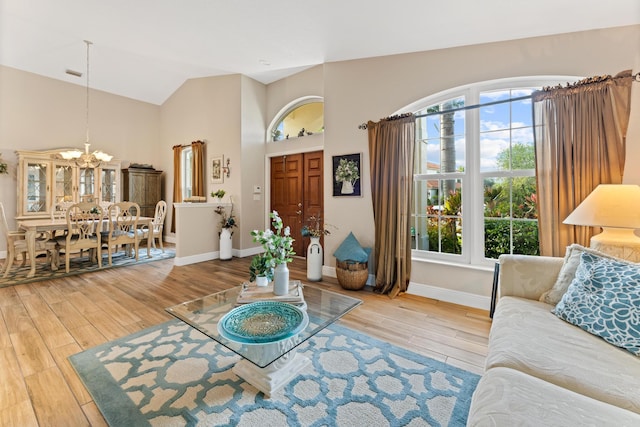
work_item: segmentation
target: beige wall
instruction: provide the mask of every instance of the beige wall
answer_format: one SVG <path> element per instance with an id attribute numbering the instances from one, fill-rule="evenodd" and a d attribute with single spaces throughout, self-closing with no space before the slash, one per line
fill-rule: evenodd
<path id="1" fill-rule="evenodd" d="M 207 196 L 211 201 L 210 193 L 221 188 L 226 191 L 225 202 L 231 197 L 238 202 L 240 198 L 240 177 L 238 167 L 240 160 L 240 130 L 241 78 L 238 74 L 220 77 L 191 79 L 184 83 L 161 107 L 161 151 L 163 167 L 168 171 L 165 196 L 169 206 L 173 205 L 173 146 L 189 144 L 197 139 L 207 142 L 205 147 L 207 160 L 205 181 L 207 188 Z M 221 184 L 211 184 L 211 158 L 220 156 L 231 159 L 234 173 Z M 169 208 L 166 220 L 166 229 L 170 230 L 173 212 Z M 239 243 L 238 233 L 234 233 L 233 242 L 235 248 Z M 212 238 L 216 235 L 211 230 Z"/>
<path id="2" fill-rule="evenodd" d="M 631 114 L 629 126 L 627 133 L 627 157 L 624 177 L 624 183 L 631 184 L 640 184 L 640 168 L 636 166 L 640 160 L 640 83 L 634 83 L 632 87 Z M 636 39 L 636 44 L 635 59 L 633 69 L 634 74 L 640 72 L 640 31 L 637 32 Z"/>
<path id="3" fill-rule="evenodd" d="M 256 253 L 246 248 L 255 248 L 256 244 L 252 241 L 250 231 L 256 229 L 264 229 L 264 216 L 266 211 L 265 192 L 266 185 L 265 178 L 265 165 L 266 111 L 266 86 L 247 77 L 242 77 L 242 101 L 241 110 L 242 114 L 241 137 L 241 155 L 231 176 L 236 176 L 240 179 L 241 201 L 241 211 L 239 235 L 239 239 L 241 254 Z M 260 193 L 254 193 L 254 186 L 258 186 L 262 189 Z"/>
<path id="4" fill-rule="evenodd" d="M 10 175 L 0 175 L 0 200 L 4 205 L 9 218 L 10 226 L 14 225 L 13 217 L 16 211 L 16 150 L 43 150 L 67 147 L 83 148 L 86 131 L 86 86 L 72 84 L 9 68 L 0 66 L 0 152 L 9 165 Z M 91 149 L 104 151 L 123 161 L 123 167 L 128 166 L 129 162 L 149 163 L 157 167 L 160 163 L 160 107 L 158 106 L 103 92 L 91 90 L 90 99 L 90 135 Z M 0 243 L 4 249 L 4 239 L 2 235 Z"/>

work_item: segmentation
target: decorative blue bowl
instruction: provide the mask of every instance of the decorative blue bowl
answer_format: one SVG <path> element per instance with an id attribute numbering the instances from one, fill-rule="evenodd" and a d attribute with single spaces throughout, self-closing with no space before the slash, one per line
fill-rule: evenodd
<path id="1" fill-rule="evenodd" d="M 236 307 L 226 314 L 218 323 L 218 330 L 221 336 L 229 340 L 241 343 L 268 343 L 282 340 L 294 336 L 304 329 L 308 323 L 308 316 L 306 312 L 295 306 L 287 303 L 276 301 L 260 301 Z"/>

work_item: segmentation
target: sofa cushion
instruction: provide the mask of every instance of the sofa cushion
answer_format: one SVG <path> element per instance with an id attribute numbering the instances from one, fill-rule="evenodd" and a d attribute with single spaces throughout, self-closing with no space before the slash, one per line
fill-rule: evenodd
<path id="1" fill-rule="evenodd" d="M 490 334 L 489 351 L 486 361 L 486 370 L 496 367 L 509 367 L 598 400 L 633 411 L 640 414 L 640 359 L 627 351 L 611 345 L 600 338 L 590 334 L 558 318 L 551 312 L 552 306 L 541 302 L 517 297 L 502 297 L 497 305 Z"/>
<path id="2" fill-rule="evenodd" d="M 613 426 L 625 426 L 640 425 L 640 415 L 571 391 L 515 370 L 498 367 L 487 371 L 480 381 L 473 396 L 468 419 L 467 426 Z"/>
<path id="3" fill-rule="evenodd" d="M 595 250 L 584 247 L 578 244 L 573 244 L 567 247 L 562 267 L 552 288 L 541 295 L 540 301 L 553 305 L 559 304 L 558 303 L 566 292 L 574 277 L 580 261 L 581 255 L 585 253 L 593 254 L 603 258 L 613 259 L 617 258 Z"/>
<path id="4" fill-rule="evenodd" d="M 640 355 L 640 266 L 600 257 L 589 253 L 583 253 L 573 281 L 564 295 L 553 311 L 558 317 L 591 333 L 618 347 L 624 348 L 636 355 Z"/>

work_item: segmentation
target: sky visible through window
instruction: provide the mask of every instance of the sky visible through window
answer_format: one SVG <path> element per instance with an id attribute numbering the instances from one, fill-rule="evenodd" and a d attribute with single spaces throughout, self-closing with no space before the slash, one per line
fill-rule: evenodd
<path id="1" fill-rule="evenodd" d="M 518 101 L 502 103 L 479 108 L 480 131 L 480 172 L 498 171 L 502 169 L 497 160 L 499 154 L 509 149 L 512 145 L 519 144 L 533 147 L 533 136 L 531 102 L 530 98 Z M 427 161 L 430 165 L 429 172 L 438 172 L 437 167 L 441 161 L 441 142 L 440 138 L 441 122 L 441 115 L 433 115 L 424 118 L 424 127 L 422 137 L 426 139 L 427 147 Z M 465 117 L 468 112 L 463 110 L 454 113 L 454 132 L 456 159 L 456 170 L 464 170 L 466 161 L 465 150 Z M 516 98 L 530 95 L 534 89 L 519 89 L 515 90 L 503 90 L 481 93 L 479 105 Z M 463 106 L 463 98 L 457 98 L 454 108 Z"/>

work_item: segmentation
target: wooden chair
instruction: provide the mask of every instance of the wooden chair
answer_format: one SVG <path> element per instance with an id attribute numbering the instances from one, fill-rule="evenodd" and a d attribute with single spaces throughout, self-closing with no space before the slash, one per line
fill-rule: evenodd
<path id="1" fill-rule="evenodd" d="M 65 255 L 65 271 L 69 273 L 71 252 L 77 250 L 92 249 L 97 251 L 97 256 L 98 266 L 102 268 L 101 249 L 101 237 L 100 230 L 102 225 L 103 215 L 101 207 L 94 203 L 82 202 L 71 205 L 66 212 L 67 229 L 68 233 L 64 236 L 55 237 L 59 247 L 64 249 Z"/>
<path id="2" fill-rule="evenodd" d="M 139 242 L 142 238 L 142 230 L 137 229 L 138 219 L 140 215 L 140 208 L 137 203 L 129 202 L 121 202 L 110 205 L 107 217 L 108 219 L 108 232 L 102 232 L 102 243 L 106 245 L 108 250 L 108 259 L 109 265 L 112 265 L 112 255 L 117 249 L 118 244 L 127 246 L 127 253 L 130 254 L 131 244 L 135 253 L 135 259 L 138 260 L 138 252 Z"/>
<path id="3" fill-rule="evenodd" d="M 7 250 L 7 254 L 5 262 L 5 269 L 3 277 L 7 277 L 15 260 L 17 253 L 22 253 L 22 262 L 21 267 L 25 266 L 27 258 L 27 243 L 25 239 L 25 232 L 19 231 L 13 231 L 9 230 L 8 224 L 5 213 L 4 208 L 2 203 L 0 203 L 0 221 L 6 240 Z M 58 252 L 56 242 L 49 239 L 48 235 L 42 238 L 36 238 L 35 243 L 35 249 L 36 253 L 46 251 L 49 262 L 50 261 L 52 270 L 56 270 L 58 265 Z"/>
<path id="4" fill-rule="evenodd" d="M 163 240 L 163 228 L 166 212 L 167 205 L 165 201 L 161 200 L 156 203 L 154 218 L 149 227 L 144 226 L 141 229 L 143 233 L 142 240 L 147 239 L 152 239 L 152 245 L 155 249 L 155 240 L 157 237 L 159 246 L 164 253 Z"/>

